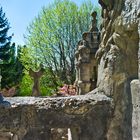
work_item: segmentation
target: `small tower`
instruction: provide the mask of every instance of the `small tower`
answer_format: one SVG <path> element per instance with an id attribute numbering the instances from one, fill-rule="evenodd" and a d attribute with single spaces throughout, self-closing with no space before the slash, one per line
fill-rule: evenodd
<path id="1" fill-rule="evenodd" d="M 76 64 L 75 62 L 76 68 L 76 79 L 75 83 L 77 88 L 77 92 L 79 95 L 84 94 L 85 94 L 90 91 L 96 88 L 97 74 L 97 65 L 95 57 L 96 52 L 99 46 L 99 31 L 97 27 L 97 21 L 96 16 L 97 18 L 97 14 L 94 10 L 91 15 L 93 17 L 92 22 L 92 24 L 90 30 L 87 32 L 83 33 L 82 38 L 78 43 L 78 46 L 75 54 Z"/>

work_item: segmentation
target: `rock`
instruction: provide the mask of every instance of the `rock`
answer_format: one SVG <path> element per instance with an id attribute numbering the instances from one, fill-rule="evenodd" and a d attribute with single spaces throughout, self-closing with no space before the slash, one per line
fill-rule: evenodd
<path id="1" fill-rule="evenodd" d="M 134 79 L 138 79 L 138 61 L 139 37 L 139 20 L 138 16 L 140 12 L 140 1 L 130 0 L 116 0 L 112 3 L 108 3 L 108 1 L 104 0 L 98 0 L 102 6 L 102 11 L 103 21 L 101 35 L 101 42 L 99 50 L 96 55 L 98 59 L 98 75 L 97 86 L 99 90 L 103 91 L 105 95 L 113 98 L 114 102 L 114 114 L 112 115 L 112 119 L 108 128 L 107 136 L 107 140 L 132 140 L 132 128 L 131 130 L 132 122 L 132 102 L 130 86 L 130 82 Z"/>
<path id="2" fill-rule="evenodd" d="M 4 98 L 11 104 L 11 108 L 4 108 L 0 106 L 0 131 L 6 132 L 10 132 L 17 135 L 22 140 L 43 140 L 46 138 L 49 140 L 49 137 L 51 137 L 51 128 L 66 128 L 66 129 L 70 128 L 73 136 L 76 138 L 78 137 L 82 140 L 93 140 L 93 136 L 97 140 L 104 139 L 108 122 L 108 118 L 110 118 L 112 107 L 112 100 L 104 95 L 96 94 L 89 94 L 87 95 L 64 97 L 43 98 L 39 97 L 14 97 L 10 98 L 10 97 Z M 75 132 L 78 130 L 78 133 Z"/>
<path id="3" fill-rule="evenodd" d="M 131 82 L 131 86 L 132 100 L 133 109 L 132 118 L 132 130 L 133 140 L 139 140 L 140 138 L 140 132 L 139 134 L 140 130 L 140 93 L 139 95 L 140 91 L 140 81 L 138 80 L 134 80 Z"/>

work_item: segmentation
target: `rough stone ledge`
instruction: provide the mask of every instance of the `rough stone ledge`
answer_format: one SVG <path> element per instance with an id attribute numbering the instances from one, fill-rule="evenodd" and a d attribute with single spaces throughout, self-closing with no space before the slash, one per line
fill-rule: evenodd
<path id="1" fill-rule="evenodd" d="M 21 130 L 19 129 L 23 129 L 23 128 L 27 130 L 31 128 L 42 129 L 47 127 L 48 128 L 61 128 L 78 127 L 82 128 L 83 126 L 87 128 L 88 133 L 93 133 L 93 130 L 96 131 L 100 128 L 101 133 L 105 133 L 106 125 L 111 113 L 111 99 L 104 95 L 98 94 L 89 94 L 85 95 L 76 96 L 64 97 L 57 97 L 53 98 L 47 97 L 18 97 L 6 98 L 4 99 L 12 105 L 8 107 L 0 106 L 0 131 L 5 132 L 9 131 L 13 133 L 18 133 L 16 132 Z M 89 125 L 91 127 L 88 132 Z"/>
<path id="2" fill-rule="evenodd" d="M 9 97 L 5 98 L 6 102 L 9 102 L 10 106 L 8 107 L 3 105 L 3 106 L 5 109 L 8 108 L 10 109 L 23 107 L 28 106 L 29 108 L 32 107 L 37 108 L 35 109 L 40 110 L 44 109 L 47 111 L 58 111 L 63 110 L 65 113 L 65 109 L 68 109 L 73 111 L 75 111 L 70 113 L 72 113 L 81 115 L 82 114 L 83 114 L 94 106 L 99 105 L 110 104 L 111 100 L 111 99 L 104 95 L 100 94 L 96 94 L 91 92 L 91 94 L 75 96 L 63 97 L 11 97 L 13 98 Z M 85 108 L 86 108 L 85 112 L 84 110 L 79 112 L 80 109 L 84 107 Z"/>

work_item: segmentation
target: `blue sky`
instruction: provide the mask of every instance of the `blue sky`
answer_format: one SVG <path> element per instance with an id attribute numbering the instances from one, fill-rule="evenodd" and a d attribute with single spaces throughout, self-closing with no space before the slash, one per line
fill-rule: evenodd
<path id="1" fill-rule="evenodd" d="M 7 17 L 9 22 L 10 22 L 11 29 L 9 31 L 10 36 L 13 32 L 14 34 L 12 41 L 16 43 L 16 44 L 20 44 L 23 45 L 24 43 L 24 39 L 23 34 L 27 33 L 26 32 L 26 29 L 27 27 L 31 22 L 34 18 L 34 17 L 38 15 L 39 12 L 43 6 L 48 5 L 48 4 L 53 2 L 53 0 L 0 0 L 0 6 L 4 7 L 3 8 L 3 10 L 6 14 L 6 18 Z M 79 5 L 83 0 L 71 0 L 73 1 Z M 94 4 L 94 5 L 98 5 L 98 0 L 92 0 Z"/>

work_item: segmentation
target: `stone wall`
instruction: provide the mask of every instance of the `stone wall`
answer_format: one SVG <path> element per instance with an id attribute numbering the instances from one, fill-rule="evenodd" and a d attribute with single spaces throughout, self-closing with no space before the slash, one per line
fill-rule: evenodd
<path id="1" fill-rule="evenodd" d="M 51 140 L 51 130 L 54 128 L 70 128 L 72 135 L 72 140 L 94 140 L 92 139 L 98 140 L 105 139 L 106 135 L 106 130 L 108 122 L 108 118 L 110 118 L 112 105 L 111 104 L 111 99 L 103 95 L 93 93 L 89 95 L 84 96 L 62 97 L 53 98 L 27 97 L 18 97 L 6 98 L 6 99 L 10 106 L 4 106 L 4 104 L 1 104 L 0 109 L 0 132 L 11 132 L 13 135 L 13 140 Z M 8 133 L 3 133 L 6 134 Z"/>
<path id="2" fill-rule="evenodd" d="M 71 97 L 52 98 L 28 97 L 20 98 L 22 97 L 7 98 L 6 101 L 2 101 L 0 108 L 0 131 L 4 133 L 6 138 L 10 131 L 13 135 L 9 134 L 13 140 L 51 140 L 51 130 L 59 128 L 70 128 L 72 140 L 139 140 L 140 138 L 140 72 L 140 0 L 98 0 L 102 7 L 102 12 L 103 22 L 101 26 L 101 42 L 98 50 L 96 54 L 96 62 L 98 62 L 98 72 L 96 89 L 85 95 Z M 81 75 L 86 73 L 91 74 L 90 67 L 86 69 L 87 65 L 83 67 Z M 94 59 L 90 57 L 90 61 L 86 54 L 84 57 L 91 62 Z M 79 45 L 81 50 L 86 48 L 88 53 L 88 48 Z M 81 53 L 79 56 L 79 52 L 78 51 L 78 61 L 80 56 L 85 54 Z M 86 40 L 82 40 L 83 46 Z M 79 93 L 84 95 L 86 91 Z M 89 31 L 86 35 L 90 35 Z"/>
<path id="3" fill-rule="evenodd" d="M 133 80 L 131 83 L 131 87 L 132 101 L 133 108 L 132 119 L 132 130 L 133 140 L 139 140 L 140 138 L 140 132 L 139 134 L 140 130 L 140 2 L 138 1 L 133 1 L 132 6 L 134 11 L 133 12 L 131 11 L 130 15 L 133 20 L 131 20 L 136 22 L 138 26 L 137 26 L 139 37 L 139 44 L 138 59 L 139 70 L 138 75 L 138 79 Z M 129 1 L 128 1 L 129 3 L 131 2 Z M 135 10 L 135 15 L 134 13 Z"/>
<path id="4" fill-rule="evenodd" d="M 138 77 L 138 62 L 139 36 L 139 30 L 138 30 L 140 10 L 140 1 L 136 0 L 112 0 L 111 2 L 108 0 L 98 0 L 102 7 L 102 13 L 103 21 L 101 29 L 102 29 L 101 34 L 101 43 L 98 51 L 96 55 L 98 60 L 98 80 L 97 85 L 98 89 L 104 92 L 104 94 L 114 99 L 114 112 L 112 116 L 108 130 L 107 137 L 108 140 L 132 140 L 132 122 L 133 124 L 132 115 L 133 108 L 132 103 L 132 97 L 130 87 L 130 82 Z M 134 94 L 137 95 L 139 94 Z"/>

